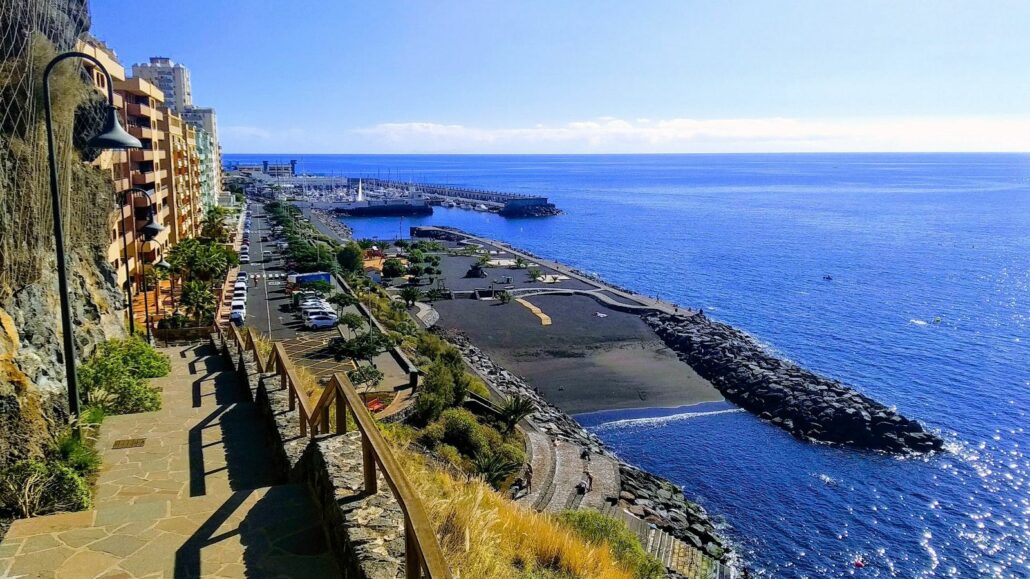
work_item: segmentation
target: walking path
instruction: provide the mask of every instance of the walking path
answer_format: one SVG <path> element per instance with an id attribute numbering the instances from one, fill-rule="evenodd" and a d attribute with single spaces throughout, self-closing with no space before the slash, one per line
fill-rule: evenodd
<path id="1" fill-rule="evenodd" d="M 285 484 L 271 468 L 273 456 L 260 416 L 228 363 L 209 344 L 162 349 L 173 361 L 170 375 L 152 382 L 162 389 L 163 409 L 156 412 L 107 417 L 96 442 L 103 459 L 93 511 L 59 514 L 15 521 L 0 547 L 0 576 L 51 577 L 252 577 L 257 576 L 334 577 L 339 575 L 327 543 L 320 513 L 305 487 Z"/>

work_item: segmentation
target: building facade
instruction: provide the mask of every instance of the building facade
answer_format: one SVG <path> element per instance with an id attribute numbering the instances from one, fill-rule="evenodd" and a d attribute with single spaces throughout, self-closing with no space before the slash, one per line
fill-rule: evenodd
<path id="1" fill-rule="evenodd" d="M 165 57 L 151 57 L 149 63 L 134 64 L 132 68 L 132 76 L 147 80 L 159 88 L 165 96 L 167 107 L 175 112 L 180 113 L 188 107 L 192 106 L 192 93 L 190 75 L 188 68 Z"/>
<path id="2" fill-rule="evenodd" d="M 213 146 L 206 132 L 191 125 L 167 106 L 165 93 L 156 85 L 141 76 L 127 77 L 115 53 L 98 40 L 91 38 L 79 43 L 78 49 L 97 58 L 110 73 L 114 84 L 114 103 L 126 131 L 140 140 L 142 148 L 127 150 L 105 150 L 93 163 L 110 172 L 113 181 L 112 202 L 114 208 L 108 221 L 109 241 L 107 259 L 116 273 L 119 286 L 124 289 L 131 285 L 133 296 L 139 296 L 147 270 L 162 259 L 170 246 L 185 239 L 198 236 L 205 207 L 205 195 L 216 197 L 214 189 L 205 192 L 204 181 L 213 182 Z M 83 66 L 96 88 L 106 94 L 106 76 L 88 60 Z M 152 240 L 144 240 L 139 231 L 150 219 L 152 210 L 154 220 L 165 228 Z M 166 309 L 157 297 L 161 291 L 154 291 L 147 310 L 152 318 L 164 315 Z"/>
<path id="3" fill-rule="evenodd" d="M 219 143 L 216 112 L 213 108 L 207 107 L 192 107 L 192 106 L 182 112 L 182 118 L 192 125 L 203 129 L 208 134 L 212 144 L 211 148 L 214 166 L 215 168 L 213 186 L 216 192 L 222 191 L 222 172 L 221 149 Z"/>

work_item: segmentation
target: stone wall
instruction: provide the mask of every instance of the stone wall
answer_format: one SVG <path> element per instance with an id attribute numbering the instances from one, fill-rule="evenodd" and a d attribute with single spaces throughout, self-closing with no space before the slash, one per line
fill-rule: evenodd
<path id="1" fill-rule="evenodd" d="M 276 463 L 270 467 L 280 470 L 290 482 L 306 484 L 321 508 L 328 539 L 345 579 L 382 579 L 403 577 L 405 545 L 403 512 L 383 478 L 379 473 L 379 492 L 371 496 L 364 493 L 361 436 L 355 431 L 340 435 L 322 435 L 312 438 L 300 434 L 298 412 L 289 410 L 287 391 L 281 389 L 281 378 L 275 374 L 259 374 L 251 353 L 241 354 L 231 345 L 225 354 L 231 357 L 254 400 L 267 421 L 270 441 L 276 451 Z"/>

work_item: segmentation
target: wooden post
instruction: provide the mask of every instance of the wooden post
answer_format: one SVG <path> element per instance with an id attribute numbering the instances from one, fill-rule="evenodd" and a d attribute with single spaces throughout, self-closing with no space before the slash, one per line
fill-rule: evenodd
<path id="1" fill-rule="evenodd" d="M 308 419 L 302 406 L 299 413 L 300 421 L 300 434 L 303 438 L 303 436 L 307 435 Z"/>
<path id="2" fill-rule="evenodd" d="M 421 556 L 418 550 L 418 545 L 415 539 L 415 533 L 407 516 L 405 516 L 405 575 L 406 579 L 419 579 L 422 577 L 421 560 Z"/>
<path id="3" fill-rule="evenodd" d="M 365 490 L 368 495 L 377 493 L 377 482 L 375 458 L 370 440 L 366 434 L 362 431 L 362 452 Z"/>
<path id="4" fill-rule="evenodd" d="M 343 434 L 347 432 L 347 406 L 344 394 L 340 391 L 340 387 L 335 380 L 331 383 L 332 387 L 336 388 L 335 400 L 337 423 L 336 434 Z"/>

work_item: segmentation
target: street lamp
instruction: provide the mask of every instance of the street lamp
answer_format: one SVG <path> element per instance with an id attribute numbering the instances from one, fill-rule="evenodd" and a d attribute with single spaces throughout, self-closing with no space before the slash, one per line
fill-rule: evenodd
<path id="1" fill-rule="evenodd" d="M 43 73 L 44 89 L 44 104 L 47 135 L 51 195 L 62 325 L 63 339 L 63 352 L 67 378 L 69 409 L 72 416 L 77 419 L 80 413 L 75 360 L 75 348 L 69 300 L 64 241 L 60 203 L 60 197 L 50 95 L 50 74 L 58 63 L 69 58 L 83 58 L 92 62 L 103 72 L 107 82 L 107 92 L 108 108 L 104 126 L 101 132 L 89 141 L 89 145 L 97 148 L 116 149 L 142 148 L 141 142 L 124 131 L 119 123 L 114 105 L 112 78 L 104 66 L 93 56 L 80 52 L 68 52 L 55 56 L 47 65 Z"/>
<path id="2" fill-rule="evenodd" d="M 156 212 L 152 196 L 149 191 L 144 191 L 147 197 L 148 222 L 139 230 L 145 235 L 137 253 L 140 257 L 140 261 L 143 272 L 143 290 L 145 314 L 146 335 L 148 343 L 151 341 L 152 333 L 150 321 L 147 283 L 146 272 L 146 264 L 145 259 L 146 249 L 145 245 L 152 240 L 165 229 L 163 225 L 155 221 Z M 162 258 L 161 263 L 167 264 Z"/>
<path id="3" fill-rule="evenodd" d="M 127 235 L 125 227 L 125 220 L 121 218 L 121 231 L 123 243 L 124 263 L 126 274 L 126 289 L 129 306 L 129 327 L 131 335 L 135 335 L 134 313 L 132 307 L 132 282 L 134 277 L 130 271 L 128 263 Z M 126 190 L 123 194 L 123 205 L 129 205 L 137 193 L 142 193 L 148 200 L 148 205 L 152 204 L 152 192 L 137 187 Z M 146 236 L 149 232 L 151 238 L 161 231 L 163 227 L 153 221 L 152 210 L 149 222 L 141 229 Z M 130 209 L 133 222 L 133 232 L 136 233 L 135 220 L 135 206 L 131 204 Z"/>

